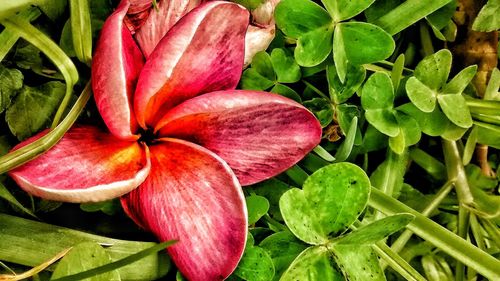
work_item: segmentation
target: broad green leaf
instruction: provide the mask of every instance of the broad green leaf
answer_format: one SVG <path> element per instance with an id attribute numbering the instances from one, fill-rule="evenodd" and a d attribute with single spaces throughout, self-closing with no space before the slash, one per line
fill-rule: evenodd
<path id="1" fill-rule="evenodd" d="M 445 95 L 438 95 L 438 102 L 440 106 L 444 113 L 449 119 L 452 122 L 456 125 L 463 128 L 468 128 L 472 126 L 472 118 L 464 97 L 460 94 L 449 94 Z"/>
<path id="2" fill-rule="evenodd" d="M 72 57 L 76 57 L 76 53 L 73 44 L 72 34 L 71 25 L 70 19 L 68 19 L 64 25 L 61 34 L 59 42 L 59 45 L 64 52 L 69 56 Z"/>
<path id="3" fill-rule="evenodd" d="M 333 108 L 331 104 L 327 99 L 319 98 L 314 98 L 314 99 L 303 102 L 303 105 L 309 109 L 318 119 L 319 120 L 322 127 L 325 127 L 332 122 L 334 114 L 333 112 Z"/>
<path id="4" fill-rule="evenodd" d="M 260 51 L 262 52 L 259 52 L 254 56 L 252 60 L 251 67 L 254 69 L 261 75 L 269 80 L 274 81 L 276 80 L 276 75 L 273 68 L 273 64 L 272 64 L 270 55 L 266 52 L 264 51 Z"/>
<path id="5" fill-rule="evenodd" d="M 345 134 L 345 139 L 340 146 L 337 151 L 334 157 L 335 157 L 335 162 L 342 162 L 346 160 L 350 155 L 354 145 L 355 141 L 356 133 L 358 130 L 358 125 L 357 127 L 358 121 L 357 122 L 358 119 L 355 115 L 351 121 L 351 123 L 349 129 Z"/>
<path id="6" fill-rule="evenodd" d="M 361 102 L 362 106 L 365 110 L 388 109 L 392 109 L 394 100 L 394 91 L 392 83 L 390 78 L 386 73 L 377 72 L 370 76 L 364 85 L 361 97 Z"/>
<path id="7" fill-rule="evenodd" d="M 442 7 L 448 4 L 451 0 L 408 0 L 403 2 L 395 8 L 390 9 L 387 13 L 378 18 L 373 23 L 379 26 L 388 32 L 389 34 L 394 35 L 398 33 Z M 376 1 L 379 2 L 386 2 L 384 1 Z"/>
<path id="8" fill-rule="evenodd" d="M 494 31 L 500 29 L 500 1 L 496 0 L 489 0 L 486 4 L 480 11 L 473 23 L 472 29 L 477 31 L 488 32 Z"/>
<path id="9" fill-rule="evenodd" d="M 397 109 L 413 117 L 417 121 L 418 125 L 422 132 L 430 136 L 440 136 L 446 129 L 447 125 L 449 122 L 447 118 L 439 108 L 440 107 L 435 107 L 433 111 L 429 113 L 424 112 L 418 109 L 413 103 L 407 103 L 397 108 Z"/>
<path id="10" fill-rule="evenodd" d="M 472 80 L 476 73 L 477 69 L 477 65 L 473 65 L 464 69 L 457 74 L 451 81 L 446 84 L 441 92 L 443 94 L 461 94 Z"/>
<path id="11" fill-rule="evenodd" d="M 355 1 L 345 0 L 322 0 L 322 2 L 333 18 L 337 22 L 352 18 L 360 13 L 370 6 L 376 0 L 359 0 Z"/>
<path id="12" fill-rule="evenodd" d="M 298 38 L 296 47 L 294 53 L 295 58 L 298 64 L 305 67 L 310 67 L 318 65 L 326 59 L 332 50 L 332 46 L 333 26 L 326 26 L 324 27 L 320 27 L 304 34 Z"/>
<path id="13" fill-rule="evenodd" d="M 380 266 L 378 258 L 371 246 L 367 245 L 332 245 L 328 248 L 333 252 L 336 261 L 342 272 L 350 281 L 363 281 L 367 280 L 376 281 L 386 281 L 382 268 Z"/>
<path id="14" fill-rule="evenodd" d="M 451 20 L 453 15 L 456 11 L 457 3 L 456 1 L 450 1 L 450 2 L 434 12 L 426 17 L 430 24 L 438 30 L 440 30 L 446 27 Z"/>
<path id="15" fill-rule="evenodd" d="M 448 122 L 445 130 L 441 135 L 441 137 L 447 140 L 454 141 L 461 139 L 463 135 L 467 132 L 468 128 L 463 128 L 458 126 L 451 122 Z"/>
<path id="16" fill-rule="evenodd" d="M 269 208 L 269 204 L 268 200 L 264 197 L 256 195 L 252 195 L 250 196 L 245 198 L 248 212 L 248 224 L 251 225 L 255 224 L 258 220 L 268 212 Z"/>
<path id="17" fill-rule="evenodd" d="M 429 113 L 433 111 L 436 106 L 436 100 L 438 93 L 431 89 L 426 85 L 416 78 L 414 77 L 410 77 L 407 82 L 405 87 L 409 98 L 414 105 L 419 109 L 424 112 Z"/>
<path id="18" fill-rule="evenodd" d="M 400 112 L 396 112 L 395 116 L 399 126 L 400 130 L 400 134 L 394 138 L 391 138 L 389 142 L 390 147 L 397 153 L 400 154 L 404 152 L 405 148 L 415 144 L 419 141 L 421 137 L 421 133 L 420 129 L 416 120 L 410 116 Z"/>
<path id="19" fill-rule="evenodd" d="M 267 251 L 272 259 L 275 269 L 275 275 L 273 280 L 279 280 L 281 276 L 284 272 L 298 255 L 306 249 L 307 245 L 301 241 L 296 238 L 293 234 L 288 231 L 283 231 L 271 235 L 265 238 L 259 245 L 262 248 Z"/>
<path id="20" fill-rule="evenodd" d="M 286 97 L 291 99 L 299 103 L 302 103 L 302 99 L 298 93 L 296 91 L 289 87 L 282 84 L 277 83 L 270 91 L 270 92 L 279 94 Z"/>
<path id="21" fill-rule="evenodd" d="M 244 71 L 241 78 L 240 82 L 240 86 L 242 89 L 249 90 L 266 90 L 274 85 L 274 81 L 272 81 L 262 75 L 254 68 L 249 68 Z"/>
<path id="22" fill-rule="evenodd" d="M 334 243 L 338 245 L 371 245 L 377 242 L 402 229 L 416 217 L 414 215 L 405 213 L 406 214 L 400 214 L 389 216 L 371 223 L 363 226 L 351 232 L 346 235 L 336 239 Z"/>
<path id="23" fill-rule="evenodd" d="M 326 247 L 322 246 L 316 246 L 314 247 L 310 247 L 303 251 L 293 262 L 280 279 L 280 281 L 294 281 L 298 280 L 303 281 L 316 281 L 320 280 L 339 281 L 343 281 L 344 277 L 338 272 L 334 266 L 332 255 Z"/>
<path id="24" fill-rule="evenodd" d="M 16 46 L 16 48 L 12 59 L 16 66 L 23 69 L 29 69 L 33 70 L 37 75 L 43 67 L 43 63 L 42 58 L 40 55 L 40 51 L 34 45 L 29 44 L 25 46 Z"/>
<path id="25" fill-rule="evenodd" d="M 498 68 L 494 68 L 492 72 L 486 89 L 484 95 L 484 99 L 487 100 L 500 100 L 500 95 L 499 91 L 500 85 L 500 72 Z"/>
<path id="26" fill-rule="evenodd" d="M 340 31 L 335 33 L 336 38 L 339 34 L 342 38 L 342 42 L 347 60 L 354 64 L 364 64 L 371 63 L 383 60 L 389 57 L 393 52 L 395 48 L 395 44 L 394 41 L 390 35 L 378 26 L 369 23 L 361 22 L 344 22 L 337 25 L 336 28 Z M 338 41 L 338 38 L 333 39 Z"/>
<path id="27" fill-rule="evenodd" d="M 269 215 L 274 219 L 279 221 L 283 221 L 279 207 L 279 202 L 281 195 L 291 188 L 291 186 L 282 181 L 277 179 L 273 178 L 268 180 L 264 181 L 247 188 L 249 188 L 258 195 L 265 197 L 269 201 L 270 205 L 269 210 Z"/>
<path id="28" fill-rule="evenodd" d="M 0 181 L 0 198 L 4 199 L 5 200 L 14 206 L 19 209 L 23 212 L 35 218 L 36 218 L 36 215 L 30 210 L 22 205 L 9 191 Z"/>
<path id="29" fill-rule="evenodd" d="M 111 259 L 109 255 L 101 246 L 96 243 L 90 242 L 86 242 L 77 245 L 72 248 L 69 253 L 64 256 L 58 264 L 52 275 L 51 280 L 58 279 L 65 276 L 75 274 L 81 272 L 100 266 L 111 263 Z M 112 271 L 86 279 L 89 281 L 106 281 L 113 280 L 117 281 L 121 280 L 118 271 Z"/>
<path id="30" fill-rule="evenodd" d="M 308 0 L 282 0 L 276 7 L 274 16 L 275 16 L 276 23 L 281 31 L 288 36 L 294 38 L 298 38 L 306 33 L 324 26 L 331 25 L 332 19 L 326 10 L 317 4 Z"/>
<path id="31" fill-rule="evenodd" d="M 400 131 L 399 125 L 394 115 L 393 110 L 383 109 L 377 109 L 373 110 L 368 110 L 364 113 L 367 120 L 371 125 L 384 134 L 390 137 L 395 137 L 399 135 Z"/>
<path id="32" fill-rule="evenodd" d="M 352 224 L 366 206 L 370 190 L 370 182 L 366 174 L 362 169 L 355 165 L 347 162 L 332 164 L 320 169 L 310 176 L 305 182 L 302 190 L 294 188 L 283 194 L 280 200 L 280 206 L 281 212 L 286 223 L 292 232 L 301 240 L 310 244 L 321 244 L 325 243 L 332 237 L 345 230 L 348 226 Z"/>
<path id="33" fill-rule="evenodd" d="M 428 87 L 433 90 L 439 90 L 445 85 L 449 75 L 451 69 L 452 59 L 452 55 L 450 51 L 446 49 L 442 49 L 434 54 L 426 57 L 421 61 L 418 64 L 415 69 L 414 74 L 417 79 Z"/>
<path id="34" fill-rule="evenodd" d="M 327 66 L 327 77 L 329 88 L 329 93 L 332 100 L 337 104 L 343 103 L 349 99 L 360 87 L 366 76 L 366 71 L 364 67 L 360 66 L 356 66 L 349 63 L 347 64 L 346 75 L 344 81 L 345 82 L 341 82 L 336 67 L 332 66 Z"/>
<path id="35" fill-rule="evenodd" d="M 259 247 L 253 246 L 249 246 L 251 247 L 246 247 L 242 257 L 237 267 L 234 272 L 235 275 L 245 280 L 252 281 L 264 281 L 271 280 L 275 273 L 273 262 L 271 258 L 267 252 L 263 249 Z"/>
<path id="36" fill-rule="evenodd" d="M 47 83 L 35 88 L 24 86 L 20 91 L 15 100 L 6 112 L 6 120 L 11 131 L 19 140 L 23 140 L 42 129 L 48 124 L 49 124 L 64 95 L 65 89 L 65 85 L 60 82 L 49 82 Z"/>
<path id="37" fill-rule="evenodd" d="M 348 60 L 346 52 L 345 47 L 342 31 L 340 28 L 336 27 L 334 30 L 333 44 L 332 49 L 333 47 L 333 58 L 338 77 L 340 82 L 343 83 L 345 82 L 347 71 Z"/>
<path id="38" fill-rule="evenodd" d="M 23 78 L 24 78 L 22 74 L 19 70 L 15 69 L 11 69 L 7 68 L 0 64 L 0 113 L 1 113 L 10 106 L 12 100 L 15 96 L 17 92 L 23 85 Z"/>
<path id="39" fill-rule="evenodd" d="M 386 0 L 384 1 L 376 1 L 365 10 L 364 13 L 365 17 L 366 17 L 368 22 L 373 23 L 374 21 L 390 12 L 398 6 L 402 1 L 403 0 Z"/>
<path id="40" fill-rule="evenodd" d="M 285 49 L 279 48 L 272 49 L 271 58 L 272 65 L 277 76 L 277 81 L 281 83 L 294 83 L 299 81 L 301 77 L 301 70 L 299 66 L 295 61 L 293 56 L 289 54 Z"/>

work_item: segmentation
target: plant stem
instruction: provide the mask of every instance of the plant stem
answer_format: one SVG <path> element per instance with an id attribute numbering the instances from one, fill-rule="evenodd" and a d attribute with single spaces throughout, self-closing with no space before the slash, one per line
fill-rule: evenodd
<path id="1" fill-rule="evenodd" d="M 381 241 L 372 246 L 375 251 L 381 258 L 403 277 L 407 280 L 420 281 L 425 281 L 426 279 L 416 270 L 410 265 L 400 256 L 384 243 Z"/>
<path id="2" fill-rule="evenodd" d="M 410 213 L 415 215 L 415 219 L 407 226 L 408 229 L 454 258 L 473 268 L 482 275 L 492 280 L 500 280 L 500 261 L 454 234 L 445 228 L 419 213 L 406 205 L 374 188 L 372 188 L 369 203 L 370 206 L 389 215 L 393 215 L 399 213 Z"/>
<path id="3" fill-rule="evenodd" d="M 456 142 L 442 139 L 443 150 L 448 176 L 449 181 L 454 181 L 458 199 L 460 204 L 462 204 L 470 206 L 473 202 L 474 199 L 469 187 L 465 171 L 458 148 Z"/>
<path id="4" fill-rule="evenodd" d="M 84 108 L 91 95 L 90 82 L 86 86 L 71 110 L 63 120 L 56 128 L 37 140 L 19 149 L 11 152 L 1 157 L 0 158 L 0 175 L 23 164 L 33 159 L 49 149 L 57 143 L 62 138 L 64 134 L 74 123 Z"/>
<path id="5" fill-rule="evenodd" d="M 453 182 L 446 182 L 440 189 L 436 194 L 432 201 L 425 208 L 421 213 L 423 216 L 427 217 L 435 210 L 436 210 L 441 203 L 446 197 L 453 188 Z M 406 229 L 395 241 L 391 246 L 391 248 L 394 252 L 398 253 L 402 250 L 413 234 L 411 230 Z"/>

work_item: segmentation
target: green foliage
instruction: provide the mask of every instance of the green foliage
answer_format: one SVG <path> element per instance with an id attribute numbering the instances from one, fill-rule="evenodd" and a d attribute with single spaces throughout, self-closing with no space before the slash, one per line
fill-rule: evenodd
<path id="1" fill-rule="evenodd" d="M 248 223 L 251 225 L 255 224 L 258 220 L 268 212 L 269 208 L 269 201 L 264 197 L 256 195 L 252 195 L 245 198 L 248 211 Z"/>
<path id="2" fill-rule="evenodd" d="M 111 262 L 111 259 L 108 253 L 100 246 L 96 243 L 86 242 L 77 245 L 70 250 L 58 264 L 50 280 L 58 279 L 65 276 L 74 274 L 106 264 Z M 92 277 L 86 280 L 99 281 L 110 280 L 117 281 L 121 280 L 118 271 L 112 271 Z"/>
<path id="3" fill-rule="evenodd" d="M 18 90 L 20 90 L 23 84 L 23 75 L 19 70 L 15 69 L 11 69 L 7 68 L 0 64 L 0 113 L 1 113 L 10 106 L 12 100 L 16 95 Z"/>
<path id="4" fill-rule="evenodd" d="M 494 31 L 500 29 L 500 1 L 496 0 L 490 0 L 483 6 L 478 15 L 474 21 L 472 28 L 474 30 L 484 32 L 489 32 Z"/>
<path id="5" fill-rule="evenodd" d="M 345 279 L 334 266 L 332 254 L 326 246 L 314 246 L 306 249 L 295 259 L 286 272 L 285 272 L 280 280 L 286 281 L 301 280 L 307 281 L 320 280 L 329 280 L 340 281 Z"/>
<path id="6" fill-rule="evenodd" d="M 249 238 L 244 252 L 240 262 L 235 270 L 233 274 L 245 280 L 252 281 L 262 281 L 271 280 L 275 274 L 275 270 L 273 262 L 270 256 L 263 248 L 253 245 L 253 238 L 249 233 Z"/>
<path id="7" fill-rule="evenodd" d="M 20 140 L 22 140 L 32 135 L 49 124 L 64 95 L 65 85 L 60 82 L 49 82 L 38 87 L 23 86 L 13 103 L 6 111 L 6 120 L 12 133 Z"/>

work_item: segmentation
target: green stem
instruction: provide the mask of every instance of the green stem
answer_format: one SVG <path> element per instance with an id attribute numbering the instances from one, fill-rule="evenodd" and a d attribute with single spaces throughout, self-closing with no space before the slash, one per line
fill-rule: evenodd
<path id="1" fill-rule="evenodd" d="M 19 34 L 17 32 L 13 31 L 6 27 L 0 34 L 0 40 L 1 44 L 0 47 L 0 61 L 2 61 L 15 44 L 19 38 Z M 23 19 L 30 22 L 38 18 L 41 14 L 40 10 L 36 8 L 30 8 L 20 12 L 18 16 Z"/>
<path id="2" fill-rule="evenodd" d="M 302 186 L 309 175 L 300 167 L 298 165 L 294 165 L 285 172 L 290 178 L 293 181 L 299 186 L 297 187 L 302 187 Z"/>
<path id="3" fill-rule="evenodd" d="M 453 182 L 446 182 L 440 189 L 436 194 L 432 200 L 424 209 L 421 213 L 423 216 L 428 217 L 432 212 L 436 210 L 441 203 L 446 197 L 453 188 Z M 392 243 L 391 248 L 394 252 L 398 253 L 402 250 L 413 234 L 414 233 L 410 230 L 407 229 Z"/>
<path id="4" fill-rule="evenodd" d="M 37 140 L 19 149 L 11 152 L 1 157 L 0 158 L 0 175 L 23 164 L 33 159 L 49 149 L 57 143 L 62 138 L 64 134 L 74 123 L 84 108 L 91 95 L 90 81 L 86 86 L 71 110 L 63 120 L 56 128 Z"/>
<path id="5" fill-rule="evenodd" d="M 493 116 L 489 115 L 479 114 L 473 113 L 471 114 L 473 118 L 473 119 L 495 125 L 500 126 L 500 115 Z"/>
<path id="6" fill-rule="evenodd" d="M 458 219 L 458 226 L 457 235 L 465 240 L 467 238 L 469 227 L 469 223 L 470 211 L 463 206 L 464 205 L 459 204 Z M 465 279 L 465 266 L 463 262 L 457 261 L 456 265 L 455 266 L 455 280 L 458 281 L 464 281 Z"/>
<path id="7" fill-rule="evenodd" d="M 480 114 L 498 116 L 500 113 L 500 101 L 494 100 L 472 99 L 466 99 L 466 103 L 470 110 L 472 114 Z"/>
<path id="8" fill-rule="evenodd" d="M 385 68 L 374 64 L 364 64 L 363 67 L 367 70 L 374 72 L 381 72 L 389 74 L 391 74 L 391 70 Z"/>
<path id="9" fill-rule="evenodd" d="M 415 215 L 415 219 L 407 226 L 408 229 L 454 258 L 473 268 L 482 275 L 493 280 L 500 280 L 500 261 L 454 234 L 445 228 L 419 213 L 406 205 L 374 188 L 372 188 L 369 203 L 370 206 L 389 215 L 393 215 L 399 213 L 410 213 Z"/>
<path id="10" fill-rule="evenodd" d="M 305 80 L 302 81 L 302 82 L 312 89 L 312 90 L 320 96 L 328 100 L 329 100 L 331 99 L 320 90 L 316 87 L 307 81 Z"/>
<path id="11" fill-rule="evenodd" d="M 407 280 L 418 281 L 425 281 L 426 279 L 416 270 L 404 260 L 401 256 L 396 253 L 389 247 L 381 241 L 372 246 L 375 251 L 386 263 L 403 277 Z"/>
<path id="12" fill-rule="evenodd" d="M 66 93 L 55 115 L 51 128 L 55 128 L 59 122 L 70 100 L 73 87 L 78 80 L 78 72 L 75 66 L 71 60 L 55 42 L 34 26 L 28 21 L 22 17 L 18 15 L 4 19 L 0 23 L 7 28 L 17 33 L 21 37 L 32 44 L 43 52 L 58 68 L 64 77 L 66 82 Z"/>
<path id="13" fill-rule="evenodd" d="M 474 199 L 469 187 L 464 167 L 462 163 L 462 159 L 459 152 L 456 142 L 443 139 L 442 138 L 442 142 L 445 161 L 449 181 L 454 181 L 458 199 L 460 204 L 471 205 Z"/>

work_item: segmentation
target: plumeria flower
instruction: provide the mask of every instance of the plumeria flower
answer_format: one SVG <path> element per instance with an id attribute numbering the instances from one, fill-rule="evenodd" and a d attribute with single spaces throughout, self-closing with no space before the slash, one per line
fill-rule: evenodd
<path id="1" fill-rule="evenodd" d="M 185 15 L 166 33 L 149 54 L 143 47 L 139 48 L 124 20 L 130 7 L 129 1 L 124 0 L 106 21 L 97 44 L 92 65 L 92 83 L 96 104 L 108 130 L 92 126 L 76 126 L 69 131 L 56 146 L 38 158 L 10 172 L 15 181 L 29 193 L 43 198 L 68 202 L 86 202 L 107 200 L 121 196 L 121 203 L 126 213 L 140 226 L 154 233 L 160 241 L 176 239 L 180 241 L 167 249 L 179 270 L 190 280 L 220 280 L 226 278 L 236 267 L 242 255 L 246 241 L 247 217 L 245 201 L 241 186 L 253 184 L 277 175 L 296 163 L 320 142 L 321 128 L 314 115 L 298 103 L 278 95 L 264 92 L 235 90 L 243 68 L 245 39 L 249 18 L 249 12 L 237 4 L 219 1 L 204 3 Z M 39 134 L 19 144 L 15 149 L 32 142 L 44 133 Z"/>

